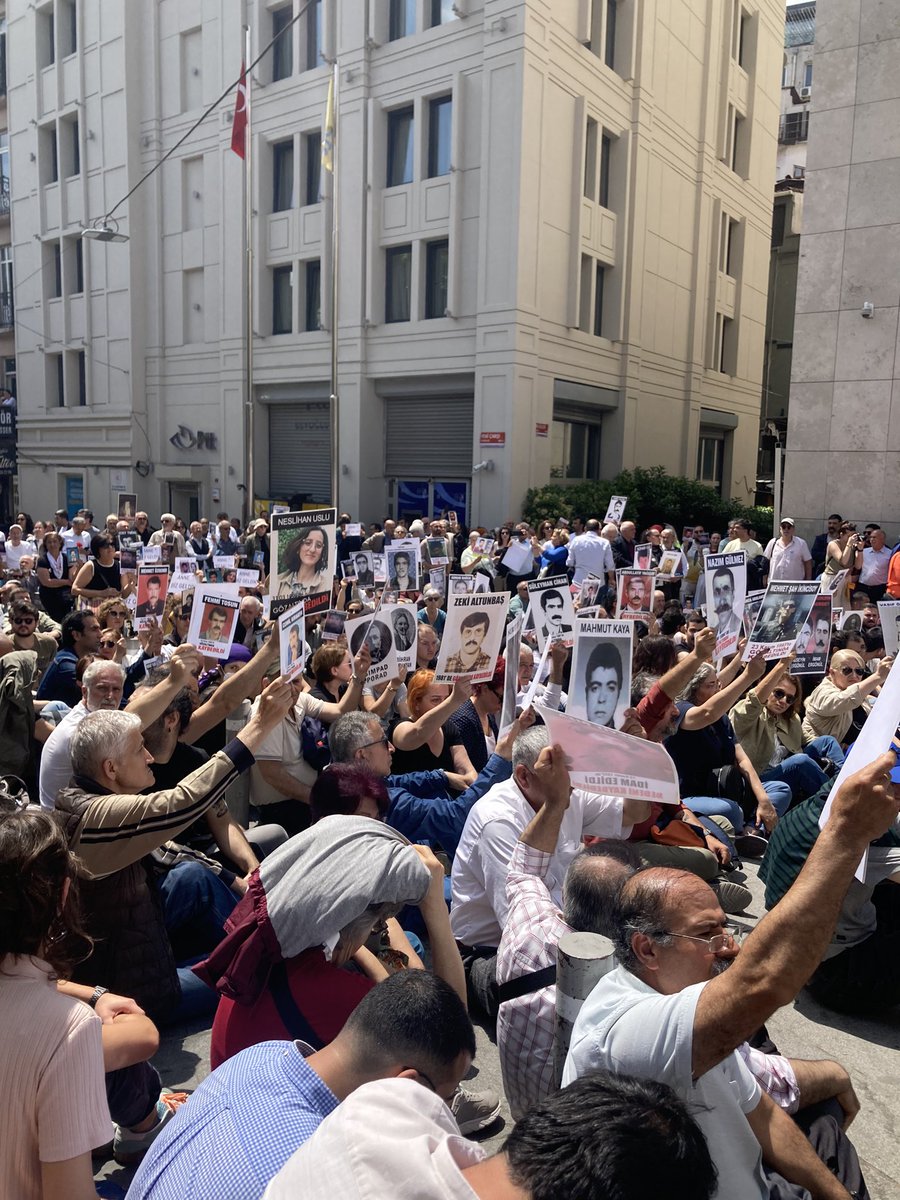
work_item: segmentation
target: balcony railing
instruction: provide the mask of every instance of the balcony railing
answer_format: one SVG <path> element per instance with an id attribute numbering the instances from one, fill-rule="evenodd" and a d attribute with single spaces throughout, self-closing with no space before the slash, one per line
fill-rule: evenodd
<path id="1" fill-rule="evenodd" d="M 14 323 L 14 302 L 12 293 L 0 292 L 0 329 L 8 329 L 13 327 Z"/>
<path id="2" fill-rule="evenodd" d="M 10 215 L 10 182 L 8 177 L 4 176 L 0 176 L 0 217 L 5 217 Z"/>

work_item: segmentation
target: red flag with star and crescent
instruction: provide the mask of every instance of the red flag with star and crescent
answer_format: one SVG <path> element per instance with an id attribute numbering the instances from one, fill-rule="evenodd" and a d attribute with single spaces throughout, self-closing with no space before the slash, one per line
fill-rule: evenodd
<path id="1" fill-rule="evenodd" d="M 231 149 L 244 160 L 246 153 L 246 130 L 248 121 L 247 102 L 247 87 L 245 65 L 243 60 L 240 81 L 237 88 L 231 139 Z"/>

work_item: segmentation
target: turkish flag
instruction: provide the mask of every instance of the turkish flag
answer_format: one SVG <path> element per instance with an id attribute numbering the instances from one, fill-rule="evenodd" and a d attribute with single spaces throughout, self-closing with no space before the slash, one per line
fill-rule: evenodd
<path id="1" fill-rule="evenodd" d="M 248 121 L 247 90 L 245 64 L 242 60 L 240 81 L 237 88 L 232 130 L 231 149 L 243 159 L 246 154 L 246 129 Z"/>

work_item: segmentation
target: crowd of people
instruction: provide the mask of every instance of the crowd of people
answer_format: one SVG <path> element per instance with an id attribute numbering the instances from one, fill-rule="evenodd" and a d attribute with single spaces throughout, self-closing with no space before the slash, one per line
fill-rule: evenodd
<path id="1" fill-rule="evenodd" d="M 13 1101 L 0 1131 L 7 1194 L 17 1200 L 88 1200 L 98 1154 L 135 1169 L 131 1200 L 192 1196 L 234 1200 L 303 1196 L 729 1198 L 869 1196 L 847 1129 L 860 1107 L 850 1075 L 837 1061 L 804 1061 L 771 1043 L 764 1023 L 804 988 L 835 1013 L 869 1014 L 900 1004 L 900 771 L 889 749 L 833 787 L 891 672 L 877 601 L 900 596 L 900 552 L 874 523 L 862 533 L 835 513 L 810 548 L 787 517 L 766 545 L 742 519 L 720 532 L 610 521 L 594 516 L 468 529 L 454 515 L 356 526 L 342 513 L 329 603 L 286 629 L 288 675 L 268 597 L 279 598 L 268 519 L 182 522 L 174 513 L 123 518 L 60 510 L 46 523 L 21 512 L 0 543 L 0 1007 L 0 1077 Z M 821 675 L 791 674 L 796 654 L 744 659 L 746 624 L 733 653 L 717 657 L 713 611 L 732 619 L 727 580 L 706 594 L 703 552 L 742 553 L 755 585 L 840 576 L 840 602 L 859 624 L 823 630 Z M 534 706 L 564 712 L 574 696 L 591 724 L 664 747 L 678 777 L 678 797 L 667 805 L 572 786 L 565 747 L 553 743 Z M 557 944 L 573 930 L 611 938 L 616 962 L 579 1008 L 564 1065 L 555 1060 Z M 581 619 L 615 617 L 621 572 L 668 563 L 645 610 L 629 620 L 631 667 L 597 649 L 574 673 Z M 511 658 L 486 654 L 477 599 L 447 662 L 452 684 L 435 674 L 455 581 L 472 575 L 521 627 Z M 152 1062 L 162 1028 L 191 1019 L 211 1026 L 209 1072 L 193 1094 L 168 1090 Z M 231 585 L 240 605 L 227 658 L 206 657 L 189 639 L 194 591 L 208 581 Z M 470 1139 L 497 1122 L 500 1095 L 464 1086 L 476 1056 L 473 1015 L 496 1039 L 513 1128 L 495 1156 Z M 385 587 L 404 608 L 392 628 L 412 667 L 373 683 L 377 638 L 345 638 L 342 620 L 375 615 Z M 303 528 L 287 564 L 293 587 L 320 588 L 328 560 L 327 534 Z M 189 559 L 187 587 L 137 590 L 135 546 L 161 548 L 160 575 Z M 758 859 L 768 914 L 734 924 L 751 902 L 745 863 Z M 409 546 L 445 563 L 443 592 Z M 401 539 L 383 586 L 370 563 Z"/>

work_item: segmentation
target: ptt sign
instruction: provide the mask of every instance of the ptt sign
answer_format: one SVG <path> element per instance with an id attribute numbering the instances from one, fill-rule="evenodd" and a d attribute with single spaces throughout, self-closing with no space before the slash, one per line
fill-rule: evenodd
<path id="1" fill-rule="evenodd" d="M 213 433 L 199 430 L 195 432 L 185 425 L 179 425 L 177 433 L 170 437 L 169 441 L 177 450 L 188 451 L 195 449 L 217 451 L 217 435 Z"/>

